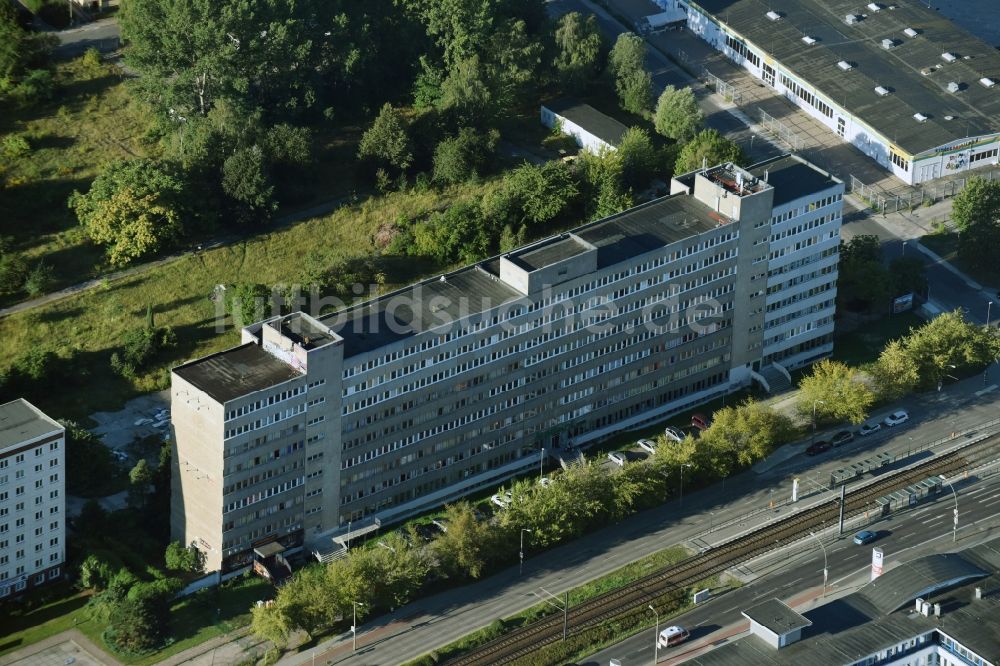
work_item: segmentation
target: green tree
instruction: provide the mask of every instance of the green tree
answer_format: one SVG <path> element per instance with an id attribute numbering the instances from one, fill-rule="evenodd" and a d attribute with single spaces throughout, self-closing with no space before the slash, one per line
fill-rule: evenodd
<path id="1" fill-rule="evenodd" d="M 68 202 L 93 242 L 106 247 L 109 260 L 113 265 L 120 266 L 163 249 L 178 238 L 183 230 L 182 220 L 187 210 L 183 204 L 185 189 L 183 181 L 164 166 L 147 159 L 126 161 L 119 160 L 109 163 L 94 181 L 86 195 L 75 191 Z"/>
<path id="2" fill-rule="evenodd" d="M 652 105 L 652 78 L 650 73 L 644 70 L 636 70 L 619 76 L 616 81 L 616 90 L 618 94 L 620 106 L 625 110 L 636 115 L 644 116 L 649 113 Z"/>
<path id="3" fill-rule="evenodd" d="M 251 609 L 251 618 L 250 629 L 255 636 L 263 640 L 272 642 L 281 651 L 287 646 L 289 637 L 295 628 L 285 610 L 275 603 L 258 606 L 254 605 Z M 282 590 L 279 590 L 279 598 Z"/>
<path id="4" fill-rule="evenodd" d="M 579 194 L 579 190 L 570 168 L 561 162 L 548 162 L 542 165 L 534 165 L 527 163 L 507 173 L 500 188 L 510 195 L 514 204 L 516 221 L 525 223 L 529 226 L 545 224 L 553 220 L 569 208 L 576 200 Z"/>
<path id="5" fill-rule="evenodd" d="M 838 299 L 850 309 L 861 310 L 876 309 L 887 304 L 893 290 L 893 278 L 882 262 L 881 241 L 875 235 L 859 235 L 846 242 L 842 241 L 840 247 L 840 259 L 838 281 Z"/>
<path id="6" fill-rule="evenodd" d="M 99 592 L 106 588 L 113 574 L 110 563 L 101 557 L 92 554 L 87 556 L 80 565 L 78 585 L 83 589 Z"/>
<path id="7" fill-rule="evenodd" d="M 18 21 L 16 5 L 12 3 L 0 3 L 0 97 L 6 91 L 13 91 L 24 99 L 32 97 L 25 89 L 18 92 L 19 84 L 28 79 L 34 79 L 37 86 L 40 77 L 47 77 L 49 93 L 51 91 L 51 74 L 40 67 L 46 66 L 50 50 L 58 43 L 58 38 L 50 34 L 32 34 L 24 30 Z"/>
<path id="8" fill-rule="evenodd" d="M 698 105 L 691 87 L 678 89 L 670 85 L 664 89 L 657 102 L 654 118 L 654 124 L 657 132 L 666 137 L 682 143 L 686 143 L 692 140 L 704 125 L 704 117 Z"/>
<path id="9" fill-rule="evenodd" d="M 144 458 L 140 458 L 136 464 L 129 472 L 129 496 L 130 500 L 134 506 L 144 506 L 149 489 L 154 477 L 152 470 Z"/>
<path id="10" fill-rule="evenodd" d="M 619 34 L 610 52 L 608 60 L 608 68 L 614 79 L 618 80 L 631 73 L 644 70 L 646 47 L 642 38 L 634 33 L 627 32 Z"/>
<path id="11" fill-rule="evenodd" d="M 274 188 L 270 177 L 268 161 L 260 145 L 252 145 L 247 147 L 238 149 L 223 162 L 222 173 L 222 190 L 237 203 L 241 210 L 240 217 L 247 221 L 267 221 L 278 205 L 274 198 Z"/>
<path id="12" fill-rule="evenodd" d="M 527 240 L 526 233 L 526 226 L 520 225 L 515 232 L 511 225 L 508 224 L 503 226 L 499 241 L 499 249 L 501 253 L 509 252 L 526 244 Z"/>
<path id="13" fill-rule="evenodd" d="M 171 328 L 165 327 L 157 328 L 152 322 L 152 312 L 148 311 L 148 320 L 145 325 L 127 331 L 123 337 L 121 349 L 112 354 L 111 365 L 116 372 L 126 378 L 134 378 L 138 372 L 145 369 L 160 356 L 163 351 L 176 346 L 176 337 Z"/>
<path id="14" fill-rule="evenodd" d="M 617 152 L 621 165 L 621 172 L 625 185 L 638 189 L 645 189 L 658 170 L 659 155 L 646 130 L 638 127 L 632 127 L 625 132 L 620 140 Z"/>
<path id="15" fill-rule="evenodd" d="M 66 432 L 66 491 L 75 496 L 88 498 L 101 497 L 123 490 L 123 473 L 109 448 L 102 442 L 98 436 L 72 421 L 64 421 L 63 425 Z"/>
<path id="16" fill-rule="evenodd" d="M 382 108 L 370 128 L 365 131 L 359 144 L 358 158 L 372 162 L 377 167 L 389 167 L 398 172 L 406 172 L 413 160 L 412 149 L 404 120 L 399 112 L 387 103 Z"/>
<path id="17" fill-rule="evenodd" d="M 52 286 L 54 282 L 54 271 L 51 265 L 47 264 L 44 260 L 40 260 L 28 273 L 24 281 L 24 289 L 29 297 L 36 297 L 47 292 Z"/>
<path id="18" fill-rule="evenodd" d="M 959 240 L 959 254 L 971 265 L 979 269 L 996 270 L 994 250 L 1000 244 L 1000 181 L 988 180 L 974 175 L 954 198 L 952 208 L 952 218 L 961 233 Z"/>
<path id="19" fill-rule="evenodd" d="M 10 249 L 6 249 L 0 252 L 0 293 L 11 294 L 18 292 L 25 285 L 25 280 L 28 274 L 28 268 L 27 263 L 21 254 Z"/>
<path id="20" fill-rule="evenodd" d="M 561 86 L 570 91 L 579 91 L 598 74 L 601 66 L 601 57 L 603 42 L 599 26 L 594 15 L 590 14 L 585 19 L 579 12 L 570 12 L 560 17 L 555 33 L 555 40 L 557 52 L 553 63 Z"/>
<path id="21" fill-rule="evenodd" d="M 482 223 L 482 218 L 478 204 L 474 202 L 460 202 L 434 215 L 414 227 L 414 249 L 417 254 L 434 257 L 439 263 L 449 263 L 459 261 L 470 263 L 487 257 L 494 241 Z"/>
<path id="22" fill-rule="evenodd" d="M 681 149 L 673 172 L 680 174 L 702 168 L 703 163 L 710 167 L 723 163 L 731 162 L 741 166 L 745 160 L 744 155 L 738 145 L 723 136 L 715 129 L 707 129 L 701 131 Z"/>
<path id="23" fill-rule="evenodd" d="M 578 157 L 575 163 L 588 220 L 600 219 L 623 211 L 633 206 L 631 190 L 626 187 L 622 155 L 618 150 L 604 152 L 598 156 L 584 151 Z"/>
<path id="24" fill-rule="evenodd" d="M 435 149 L 433 160 L 433 177 L 435 181 L 448 185 L 455 184 L 477 177 L 495 150 L 500 135 L 495 129 L 483 134 L 471 128 L 461 128 L 457 136 L 442 140 Z"/>
<path id="25" fill-rule="evenodd" d="M 794 427 L 788 418 L 765 405 L 750 399 L 734 407 L 725 407 L 714 412 L 711 426 L 701 434 L 697 441 L 695 460 L 699 461 L 698 467 L 706 472 L 728 477 L 738 467 L 748 466 L 764 458 L 777 447 L 791 440 L 794 435 Z"/>
<path id="26" fill-rule="evenodd" d="M 913 329 L 903 341 L 903 346 L 918 366 L 922 384 L 928 388 L 940 384 L 947 375 L 954 375 L 963 370 L 981 367 L 993 361 L 1000 353 L 1000 341 L 996 329 L 988 329 L 966 321 L 960 309 L 952 312 L 942 313 L 919 328 Z"/>
<path id="27" fill-rule="evenodd" d="M 263 320 L 270 316 L 273 310 L 272 292 L 264 285 L 244 282 L 228 286 L 225 292 L 225 302 L 227 311 L 233 319 L 234 326 L 241 327 Z"/>
<path id="28" fill-rule="evenodd" d="M 885 401 L 893 401 L 900 398 L 915 389 L 920 383 L 921 378 L 920 367 L 915 357 L 906 348 L 902 340 L 892 340 L 887 344 L 870 370 L 879 398 Z"/>
<path id="29" fill-rule="evenodd" d="M 441 84 L 441 93 L 437 107 L 449 118 L 451 123 L 466 126 L 486 127 L 492 123 L 498 110 L 497 105 L 479 56 L 474 55 L 458 62 L 448 74 Z"/>
<path id="30" fill-rule="evenodd" d="M 478 523 L 471 505 L 464 501 L 456 504 L 446 505 L 444 516 L 447 521 L 447 531 L 437 537 L 433 543 L 433 549 L 443 573 L 448 576 L 459 579 L 469 578 L 476 579 L 482 575 L 492 545 L 490 525 Z"/>
<path id="31" fill-rule="evenodd" d="M 922 294 L 926 293 L 928 283 L 925 275 L 926 266 L 920 257 L 899 257 L 890 262 L 888 272 L 891 282 L 891 296 L 896 297 L 909 293 Z"/>
<path id="32" fill-rule="evenodd" d="M 875 394 L 863 381 L 859 373 L 842 362 L 825 359 L 813 365 L 811 373 L 799 382 L 799 396 L 796 406 L 800 413 L 811 418 L 814 407 L 817 421 L 839 422 L 845 420 L 855 424 L 863 422 L 875 400 Z"/>
<path id="33" fill-rule="evenodd" d="M 167 568 L 174 571 L 189 572 L 195 572 L 201 570 L 202 566 L 202 560 L 200 552 L 193 546 L 185 547 L 178 541 L 172 541 L 168 545 L 165 551 L 164 559 Z"/>

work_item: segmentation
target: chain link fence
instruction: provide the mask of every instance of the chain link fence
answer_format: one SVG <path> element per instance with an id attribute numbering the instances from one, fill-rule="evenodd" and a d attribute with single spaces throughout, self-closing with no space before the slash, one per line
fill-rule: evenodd
<path id="1" fill-rule="evenodd" d="M 970 178 L 981 177 L 991 180 L 1000 178 L 1000 170 L 991 169 L 987 171 L 981 170 L 963 177 L 931 182 L 889 193 L 876 185 L 866 184 L 851 173 L 848 182 L 848 192 L 853 193 L 863 199 L 877 212 L 884 214 L 912 210 L 923 205 L 929 205 L 941 200 L 953 197 L 963 189 Z"/>
<path id="2" fill-rule="evenodd" d="M 758 111 L 761 125 L 766 131 L 773 135 L 787 145 L 794 151 L 801 151 L 803 146 L 803 140 L 799 135 L 782 122 L 769 114 L 761 108 L 758 107 Z"/>
<path id="3" fill-rule="evenodd" d="M 707 85 L 711 87 L 726 100 L 738 106 L 742 106 L 743 98 L 742 93 L 733 86 L 710 72 L 707 68 L 704 68 L 702 75 Z"/>

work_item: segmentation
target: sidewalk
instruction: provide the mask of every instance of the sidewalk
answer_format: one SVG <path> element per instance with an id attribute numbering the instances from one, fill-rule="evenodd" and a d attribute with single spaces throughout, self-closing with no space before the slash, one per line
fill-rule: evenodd
<path id="1" fill-rule="evenodd" d="M 747 472 L 684 497 L 683 504 L 677 501 L 652 509 L 550 551 L 527 554 L 523 578 L 515 565 L 476 583 L 447 590 L 414 602 L 392 613 L 368 620 L 359 628 L 357 656 L 352 653 L 349 632 L 325 641 L 313 650 L 283 656 L 282 664 L 326 664 L 395 664 L 417 657 L 489 623 L 538 603 L 541 588 L 556 595 L 672 544 L 685 544 L 696 551 L 793 511 L 786 501 L 794 477 L 801 478 L 803 499 L 794 509 L 824 499 L 822 485 L 832 471 L 874 454 L 876 450 L 901 456 L 929 441 L 946 438 L 952 430 L 972 429 L 995 415 L 1000 399 L 996 393 L 976 394 L 982 383 L 977 377 L 954 386 L 948 393 L 919 396 L 906 402 L 915 423 L 868 438 L 863 438 L 814 459 L 796 455 L 762 474 Z"/>

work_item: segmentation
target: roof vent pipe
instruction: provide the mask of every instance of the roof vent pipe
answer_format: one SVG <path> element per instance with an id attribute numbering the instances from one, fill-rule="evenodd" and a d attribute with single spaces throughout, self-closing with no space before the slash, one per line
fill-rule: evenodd
<path id="1" fill-rule="evenodd" d="M 981 600 L 983 595 L 981 587 L 976 587 L 975 589 L 974 596 L 976 600 Z"/>
<path id="2" fill-rule="evenodd" d="M 930 603 L 925 601 L 922 605 L 921 610 L 921 614 L 925 617 L 929 617 L 930 613 L 931 607 Z"/>
<path id="3" fill-rule="evenodd" d="M 915 603 L 915 608 L 916 612 L 921 612 L 922 607 L 924 600 L 921 598 L 916 598 Z"/>
<path id="4" fill-rule="evenodd" d="M 935 603 L 933 607 L 935 617 L 940 618 L 941 614 L 941 604 L 939 603 Z"/>

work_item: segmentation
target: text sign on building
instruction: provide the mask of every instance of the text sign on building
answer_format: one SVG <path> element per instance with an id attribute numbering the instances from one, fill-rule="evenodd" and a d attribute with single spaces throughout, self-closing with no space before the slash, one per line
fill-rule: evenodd
<path id="1" fill-rule="evenodd" d="M 875 547 L 872 551 L 871 580 L 873 581 L 882 575 L 883 571 L 883 564 L 884 554 L 881 548 Z"/>

